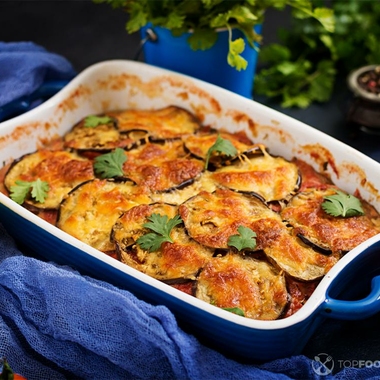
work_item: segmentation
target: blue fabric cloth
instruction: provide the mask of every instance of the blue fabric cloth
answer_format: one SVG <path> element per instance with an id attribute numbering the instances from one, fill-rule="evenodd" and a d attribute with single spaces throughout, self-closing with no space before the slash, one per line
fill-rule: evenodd
<path id="1" fill-rule="evenodd" d="M 10 102 L 23 96 L 30 95 L 41 86 L 44 82 L 54 80 L 71 80 L 75 75 L 75 71 L 70 62 L 60 55 L 49 52 L 43 47 L 28 41 L 24 42 L 0 42 L 0 107 Z"/>
<path id="2" fill-rule="evenodd" d="M 185 332 L 178 326 L 174 316 L 166 307 L 147 304 L 128 292 L 101 281 L 81 275 L 71 268 L 40 260 L 19 248 L 0 223 L 0 357 L 6 357 L 13 369 L 30 380 L 81 379 L 98 380 L 139 379 L 170 380 L 279 379 L 380 379 L 380 369 L 372 367 L 362 369 L 346 368 L 336 375 L 319 376 L 315 362 L 302 355 L 273 361 L 260 365 L 243 364 L 225 357 L 219 353 L 203 345 L 193 336 Z M 42 48 L 25 42 L 22 52 L 16 45 L 8 44 L 8 53 L 1 56 L 5 45 L 0 43 L 0 93 L 14 89 L 0 100 L 8 102 L 19 96 L 34 90 L 43 80 L 52 75 L 71 72 L 71 67 L 64 58 L 51 55 Z"/>

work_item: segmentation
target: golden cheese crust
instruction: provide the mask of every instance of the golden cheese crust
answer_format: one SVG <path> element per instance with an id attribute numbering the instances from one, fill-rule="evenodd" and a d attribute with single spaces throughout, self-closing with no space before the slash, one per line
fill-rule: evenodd
<path id="1" fill-rule="evenodd" d="M 266 202 L 284 200 L 288 199 L 295 193 L 299 186 L 300 179 L 297 166 L 281 157 L 274 157 L 268 154 L 263 146 L 262 148 L 262 154 L 256 154 L 251 157 L 243 155 L 233 164 L 219 168 L 212 175 L 213 180 L 222 186 L 239 191 L 256 193 L 262 197 Z"/>
<path id="2" fill-rule="evenodd" d="M 15 185 L 17 180 L 32 182 L 38 179 L 48 183 L 49 189 L 47 197 L 43 203 L 36 202 L 30 198 L 26 198 L 25 202 L 37 208 L 48 209 L 58 209 L 62 200 L 72 188 L 83 182 L 94 178 L 92 162 L 67 151 L 51 151 L 42 149 L 34 153 L 26 155 L 12 165 L 5 176 L 4 183 L 9 192 L 11 186 Z"/>
<path id="3" fill-rule="evenodd" d="M 137 206 L 127 211 L 118 219 L 113 228 L 112 234 L 112 238 L 116 245 L 121 261 L 136 269 L 157 279 L 167 281 L 179 279 L 195 279 L 198 272 L 213 255 L 213 250 L 207 248 L 199 244 L 188 236 L 183 226 L 177 226 L 171 232 L 171 237 L 174 243 L 164 242 L 158 251 L 149 252 L 141 248 L 136 242 L 140 237 L 150 231 L 142 225 L 148 221 L 148 217 L 154 214 L 166 215 L 170 219 L 177 215 L 178 207 L 167 204 L 158 203 L 154 204 Z"/>
<path id="4" fill-rule="evenodd" d="M 181 107 L 173 106 L 170 106 L 156 110 L 127 110 L 108 113 L 110 116 L 114 117 L 117 121 L 120 132 L 124 133 L 135 130 L 145 131 L 151 139 L 155 140 L 179 138 L 185 135 L 194 134 L 200 127 L 200 123 L 194 115 Z"/>
<path id="5" fill-rule="evenodd" d="M 363 208 L 366 212 L 364 215 L 345 218 L 328 215 L 321 207 L 325 196 L 336 194 L 336 188 L 331 186 L 326 189 L 315 189 L 311 188 L 294 196 L 286 207 L 282 210 L 281 214 L 282 218 L 292 225 L 295 235 L 301 235 L 317 246 L 330 251 L 338 253 L 344 253 L 351 250 L 361 243 L 380 232 L 380 228 L 374 224 L 370 216 L 373 211 L 368 208 Z M 377 214 L 377 220 L 380 220 Z"/>
<path id="6" fill-rule="evenodd" d="M 198 276 L 196 288 L 196 297 L 221 308 L 238 308 L 243 311 L 245 317 L 261 320 L 273 320 L 279 318 L 288 302 L 288 294 L 286 286 L 285 276 L 267 262 L 258 260 L 233 253 L 230 253 L 222 257 L 216 257 L 209 261 Z"/>
<path id="7" fill-rule="evenodd" d="M 212 193 L 202 191 L 179 206 L 179 212 L 189 234 L 195 240 L 204 245 L 215 248 L 224 249 L 228 249 L 228 238 L 233 235 L 237 235 L 239 226 L 244 226 L 250 228 L 254 221 L 273 218 L 277 220 L 281 221 L 279 215 L 270 209 L 256 197 L 239 193 L 226 189 L 218 189 Z"/>
<path id="8" fill-rule="evenodd" d="M 347 218 L 328 216 L 320 206 L 325 196 L 333 193 L 336 189 L 329 178 L 317 172 L 308 164 L 295 158 L 290 161 L 270 154 L 261 142 L 252 143 L 243 132 L 232 133 L 214 130 L 201 124 L 192 113 L 175 105 L 155 110 L 120 110 L 104 113 L 112 119 L 100 119 L 106 123 L 91 127 L 85 126 L 85 118 L 77 123 L 62 139 L 60 147 L 53 150 L 43 149 L 23 157 L 12 165 L 4 176 L 4 187 L 7 192 L 18 180 L 33 181 L 39 179 L 48 183 L 50 188 L 46 200 L 39 204 L 28 195 L 23 205 L 52 223 L 83 242 L 158 280 L 174 284 L 201 299 L 221 308 L 240 308 L 248 318 L 269 320 L 291 315 L 307 299 L 318 282 L 344 254 L 380 231 L 380 215 L 371 205 L 361 201 L 366 215 Z M 152 251 L 138 240 L 153 231 L 145 224 L 152 221 L 152 214 L 164 215 L 170 219 L 179 215 L 181 221 L 171 229 L 169 241 L 159 242 Z M 238 249 L 236 245 L 230 246 L 230 236 L 239 239 L 240 226 L 248 227 L 255 237 L 254 247 Z M 222 149 L 211 150 L 219 135 L 222 139 L 229 140 L 236 149 L 236 156 L 230 156 Z M 104 160 L 95 161 L 103 168 L 94 172 L 95 157 L 108 152 Z M 292 301 L 286 311 L 291 287 Z M 117 179 L 99 179 L 113 174 Z M 110 154 L 117 148 L 122 148 L 124 152 L 117 150 L 115 155 Z"/>
<path id="9" fill-rule="evenodd" d="M 93 247 L 104 252 L 115 250 L 115 245 L 110 239 L 112 227 L 123 212 L 139 204 L 146 203 L 150 203 L 150 199 L 148 195 L 143 193 L 132 181 L 122 182 L 117 182 L 109 180 L 102 180 L 97 179 L 83 183 L 71 191 L 67 197 L 62 203 L 59 212 L 57 227 Z"/>
<path id="10" fill-rule="evenodd" d="M 253 144 L 248 144 L 240 140 L 239 136 L 237 136 L 227 132 L 208 131 L 208 132 L 205 131 L 194 135 L 185 136 L 183 139 L 186 150 L 190 152 L 194 156 L 204 160 L 206 159 L 209 149 L 214 145 L 217 139 L 218 135 L 222 138 L 226 140 L 230 141 L 237 151 L 237 155 L 241 154 L 257 146 Z M 224 161 L 233 159 L 231 157 L 227 156 L 220 152 L 214 152 L 210 158 L 210 164 L 217 165 Z"/>
<path id="11" fill-rule="evenodd" d="M 184 152 L 182 141 L 166 141 L 163 145 L 151 143 L 145 144 L 136 149 L 132 150 L 127 153 L 127 160 L 123 166 L 123 171 L 125 176 L 131 179 L 141 186 L 145 186 L 152 191 L 168 191 L 188 184 L 201 175 L 205 164 L 201 161 L 190 157 Z"/>
<path id="12" fill-rule="evenodd" d="M 101 124 L 94 127 L 89 127 L 85 126 L 86 117 L 77 123 L 73 128 L 64 135 L 63 139 L 65 148 L 75 150 L 82 152 L 90 151 L 95 152 L 106 152 L 118 147 L 126 149 L 132 148 L 136 143 L 137 140 L 127 135 L 122 135 L 119 131 L 114 121 L 106 124 Z"/>

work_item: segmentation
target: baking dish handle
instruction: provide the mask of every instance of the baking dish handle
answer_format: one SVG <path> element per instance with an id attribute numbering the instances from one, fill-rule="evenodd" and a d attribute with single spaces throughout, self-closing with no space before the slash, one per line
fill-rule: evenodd
<path id="1" fill-rule="evenodd" d="M 347 300 L 339 300 L 327 297 L 322 305 L 321 314 L 327 317 L 345 320 L 351 320 L 364 319 L 373 315 L 380 311 L 380 276 L 377 276 L 372 279 L 371 286 L 371 291 L 368 296 L 360 300 L 349 301 Z"/>
<path id="2" fill-rule="evenodd" d="M 67 85 L 69 81 L 59 80 L 61 81 L 48 81 L 42 84 L 38 89 L 28 96 L 24 96 L 8 103 L 0 107 L 0 122 L 4 121 L 8 119 L 19 115 L 29 110 L 35 101 L 44 101 L 46 100 L 59 91 L 65 86 Z"/>

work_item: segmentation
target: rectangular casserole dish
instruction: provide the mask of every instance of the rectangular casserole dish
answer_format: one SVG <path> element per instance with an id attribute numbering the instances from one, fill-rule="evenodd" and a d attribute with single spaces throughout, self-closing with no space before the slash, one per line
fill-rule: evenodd
<path id="1" fill-rule="evenodd" d="M 0 123 L 0 157 L 2 164 L 34 151 L 45 142 L 58 135 L 62 135 L 78 121 L 89 114 L 98 114 L 108 110 L 125 109 L 155 109 L 171 105 L 180 106 L 196 114 L 204 124 L 219 129 L 223 128 L 233 132 L 243 130 L 255 141 L 261 141 L 269 147 L 271 153 L 290 159 L 295 156 L 309 163 L 317 170 L 329 176 L 335 184 L 351 193 L 357 191 L 380 212 L 380 164 L 346 145 L 313 128 L 253 101 L 204 82 L 142 63 L 116 60 L 99 63 L 86 69 L 57 94 L 35 109 L 13 119 Z M 231 357 L 263 361 L 294 355 L 300 352 L 319 324 L 327 317 L 350 319 L 361 319 L 376 313 L 380 310 L 380 267 L 376 260 L 380 244 L 380 235 L 371 238 L 347 254 L 328 272 L 304 306 L 293 315 L 285 319 L 270 321 L 261 321 L 244 318 L 201 301 L 137 271 L 83 243 L 34 215 L 4 195 L 0 193 L 0 220 L 12 236 L 30 249 L 50 260 L 75 267 L 83 274 L 88 274 L 129 290 L 137 296 L 149 302 L 166 305 L 176 316 L 181 326 L 186 327 L 204 342 Z M 348 296 L 347 287 L 354 280 L 356 294 Z M 362 299 L 356 299 L 362 289 L 369 295 Z M 372 278 L 372 290 L 368 289 Z"/>

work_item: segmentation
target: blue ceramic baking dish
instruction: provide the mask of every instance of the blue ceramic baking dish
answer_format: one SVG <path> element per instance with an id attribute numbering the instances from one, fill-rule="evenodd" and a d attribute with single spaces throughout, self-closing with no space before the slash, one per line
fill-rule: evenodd
<path id="1" fill-rule="evenodd" d="M 0 160 L 4 165 L 27 153 L 33 152 L 44 142 L 66 132 L 72 125 L 85 116 L 110 110 L 131 108 L 152 109 L 174 104 L 197 114 L 205 124 L 234 131 L 243 130 L 256 141 L 264 141 L 272 153 L 281 155 L 288 159 L 297 156 L 328 176 L 341 188 L 352 193 L 357 191 L 380 212 L 380 164 L 348 146 L 307 125 L 250 100 L 205 82 L 138 62 L 116 60 L 103 62 L 86 69 L 55 95 L 35 109 L 0 124 Z M 181 326 L 186 327 L 204 342 L 230 356 L 259 361 L 266 361 L 299 353 L 320 323 L 326 318 L 353 319 L 365 318 L 380 311 L 380 266 L 377 258 L 380 250 L 380 235 L 375 236 L 346 254 L 325 276 L 304 306 L 290 317 L 272 321 L 262 321 L 244 318 L 206 303 L 139 272 L 83 243 L 34 215 L 4 195 L 0 193 L 0 220 L 12 236 L 32 251 L 49 260 L 74 267 L 82 273 L 102 279 L 129 290 L 140 298 L 153 303 L 166 305 L 176 316 Z"/>

